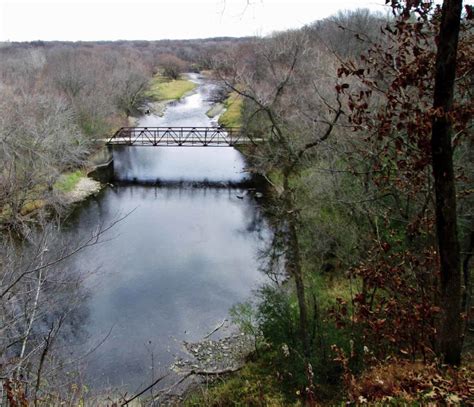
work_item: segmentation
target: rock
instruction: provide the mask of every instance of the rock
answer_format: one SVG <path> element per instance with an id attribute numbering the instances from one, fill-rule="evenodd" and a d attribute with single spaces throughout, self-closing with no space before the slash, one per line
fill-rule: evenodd
<path id="1" fill-rule="evenodd" d="M 73 190 L 65 194 L 66 201 L 69 203 L 73 203 L 78 202 L 82 200 L 91 195 L 95 194 L 100 191 L 101 185 L 99 182 L 87 177 L 82 177 L 77 183 Z"/>

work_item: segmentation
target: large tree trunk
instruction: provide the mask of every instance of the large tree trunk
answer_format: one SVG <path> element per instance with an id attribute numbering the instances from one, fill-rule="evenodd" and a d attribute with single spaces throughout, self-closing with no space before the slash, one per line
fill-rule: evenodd
<path id="1" fill-rule="evenodd" d="M 293 278 L 295 282 L 299 311 L 300 334 L 303 347 L 304 356 L 307 363 L 311 354 L 311 347 L 308 322 L 309 320 L 305 291 L 303 273 L 301 265 L 301 258 L 297 228 L 298 222 L 298 217 L 293 200 L 294 201 L 289 185 L 289 175 L 284 173 L 284 206 L 286 214 L 288 231 L 287 252 L 287 269 L 289 273 Z"/>
<path id="2" fill-rule="evenodd" d="M 436 61 L 434 100 L 434 108 L 440 110 L 441 114 L 437 115 L 433 121 L 431 145 L 432 149 L 432 161 L 435 184 L 436 200 L 436 218 L 437 234 L 441 267 L 441 294 L 440 298 L 442 311 L 439 334 L 439 351 L 445 363 L 452 365 L 459 365 L 461 360 L 462 338 L 461 303 L 461 273 L 460 250 L 457 229 L 456 196 L 453 163 L 452 134 L 452 127 L 448 114 L 452 110 L 456 65 L 456 61 L 462 4 L 462 0 L 445 0 L 443 4 L 442 18 L 438 40 L 438 47 Z"/>

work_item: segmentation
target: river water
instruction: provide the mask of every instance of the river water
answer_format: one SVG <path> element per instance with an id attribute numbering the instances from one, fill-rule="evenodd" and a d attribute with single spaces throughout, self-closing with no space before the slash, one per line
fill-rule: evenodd
<path id="1" fill-rule="evenodd" d="M 103 236 L 103 242 L 79 253 L 74 259 L 74 266 L 87 276 L 84 283 L 88 293 L 83 334 L 73 347 L 72 357 L 80 355 L 85 364 L 85 381 L 96 390 L 119 387 L 132 393 L 147 385 L 182 352 L 182 341 L 198 341 L 227 318 L 229 308 L 236 303 L 248 299 L 263 279 L 258 266 L 258 254 L 268 240 L 269 233 L 258 206 L 258 201 L 248 189 L 214 188 L 199 186 L 201 181 L 222 183 L 244 181 L 244 159 L 234 148 L 216 147 L 175 148 L 165 147 L 124 147 L 114 150 L 114 172 L 117 181 L 134 181 L 133 184 L 116 182 L 80 207 L 71 222 L 68 233 L 77 236 L 88 236 L 100 225 L 107 226 L 119 219 L 124 218 Z M 214 85 L 193 74 L 199 87 L 195 93 L 168 107 L 163 117 L 151 115 L 142 118 L 138 126 L 207 126 L 215 124 L 205 115 L 211 104 L 206 100 Z M 163 186 L 144 185 L 159 180 Z M 99 343 L 97 350 L 86 354 Z M 212 338 L 226 333 L 219 331 Z"/>

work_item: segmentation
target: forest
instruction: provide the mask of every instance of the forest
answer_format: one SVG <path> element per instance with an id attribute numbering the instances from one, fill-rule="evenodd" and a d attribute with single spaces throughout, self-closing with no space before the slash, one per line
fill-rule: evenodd
<path id="1" fill-rule="evenodd" d="M 471 405 L 474 401 L 474 326 L 472 276 L 474 245 L 473 45 L 473 8 L 459 0 L 445 0 L 441 6 L 432 2 L 389 0 L 387 16 L 363 9 L 342 12 L 298 29 L 278 32 L 266 37 L 220 38 L 194 40 L 1 43 L 0 48 L 0 384 L 0 400 L 9 406 L 87 405 L 80 371 L 61 359 L 69 335 L 77 334 L 84 294 L 79 276 L 66 261 L 85 248 L 98 244 L 115 224 L 100 225 L 85 239 L 64 241 L 57 235 L 70 211 L 66 192 L 104 146 L 104 139 L 145 111 L 150 100 L 160 100 L 153 77 L 165 82 L 179 81 L 186 72 L 202 72 L 220 87 L 212 101 L 223 103 L 233 114 L 224 125 L 238 125 L 243 133 L 256 142 L 241 148 L 250 173 L 264 177 L 268 195 L 263 210 L 273 232 L 271 241 L 261 253 L 262 271 L 268 278 L 251 300 L 237 304 L 229 312 L 234 323 L 253 340 L 253 348 L 241 367 L 217 375 L 200 372 L 209 378 L 168 404 L 192 406 Z M 150 399 L 112 394 L 105 405 L 161 405 Z"/>

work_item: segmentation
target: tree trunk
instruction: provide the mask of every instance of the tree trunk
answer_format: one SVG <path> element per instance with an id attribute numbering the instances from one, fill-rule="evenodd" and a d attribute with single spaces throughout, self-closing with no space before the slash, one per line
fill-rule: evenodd
<path id="1" fill-rule="evenodd" d="M 441 25 L 438 40 L 435 72 L 434 109 L 441 111 L 433 120 L 432 136 L 431 141 L 433 170 L 436 196 L 436 222 L 441 270 L 440 286 L 441 290 L 440 297 L 442 311 L 439 334 L 439 351 L 445 363 L 452 365 L 459 365 L 461 360 L 462 338 L 461 303 L 461 273 L 460 250 L 457 229 L 456 196 L 454 172 L 453 168 L 452 129 L 451 121 L 448 115 L 452 108 L 453 100 L 457 50 L 462 6 L 462 0 L 445 0 L 443 4 Z"/>
<path id="2" fill-rule="evenodd" d="M 285 202 L 284 206 L 286 213 L 288 230 L 287 261 L 287 268 L 290 275 L 294 278 L 299 309 L 300 334 L 303 347 L 303 352 L 307 363 L 311 353 L 308 323 L 308 312 L 306 300 L 304 282 L 301 264 L 301 258 L 297 230 L 298 219 L 290 189 L 288 179 L 288 175 L 284 173 L 284 196 Z"/>

